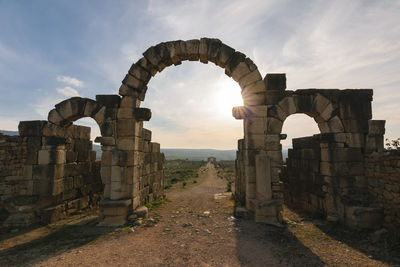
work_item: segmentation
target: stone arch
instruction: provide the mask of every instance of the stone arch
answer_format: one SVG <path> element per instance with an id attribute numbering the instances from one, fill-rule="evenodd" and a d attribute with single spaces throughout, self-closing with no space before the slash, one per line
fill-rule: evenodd
<path id="1" fill-rule="evenodd" d="M 343 124 L 337 113 L 338 106 L 336 104 L 322 94 L 313 91 L 305 90 L 298 90 L 285 97 L 276 104 L 268 108 L 267 115 L 267 133 L 274 134 L 281 133 L 284 121 L 292 114 L 305 114 L 313 118 L 317 124 L 322 134 L 323 133 L 339 133 L 344 132 Z"/>
<path id="2" fill-rule="evenodd" d="M 99 126 L 103 123 L 103 118 L 106 108 L 105 106 L 92 99 L 77 97 L 73 97 L 59 103 L 55 105 L 55 108 L 50 111 L 48 115 L 48 121 L 59 126 L 65 127 L 71 125 L 75 121 L 81 118 L 86 117 L 91 117 L 97 122 Z M 102 132 L 102 127 L 99 128 Z M 107 133 L 102 133 L 102 135 Z"/>
<path id="3" fill-rule="evenodd" d="M 173 64 L 178 65 L 187 60 L 192 61 L 199 61 L 206 64 L 211 61 L 218 66 L 225 69 L 225 74 L 234 79 L 241 86 L 244 104 L 249 106 L 256 105 L 262 105 L 265 101 L 265 85 L 258 69 L 254 62 L 244 54 L 234 49 L 223 43 L 218 39 L 204 38 L 185 41 L 180 40 L 160 43 L 147 49 L 143 54 L 143 57 L 133 64 L 125 77 L 119 90 L 119 94 L 123 96 L 136 96 L 143 102 L 147 89 L 147 85 L 150 80 L 156 73 Z"/>
<path id="4" fill-rule="evenodd" d="M 68 127 L 72 125 L 74 121 L 85 117 L 89 117 L 95 120 L 100 129 L 101 135 L 100 141 L 102 146 L 103 153 L 101 163 L 101 169 L 100 174 L 103 185 L 103 196 L 108 199 L 111 193 L 110 184 L 110 178 L 111 158 L 103 151 L 111 151 L 115 144 L 115 128 L 116 112 L 112 112 L 113 106 L 116 108 L 119 106 L 120 96 L 101 96 L 95 96 L 101 101 L 96 101 L 88 98 L 74 97 L 65 100 L 55 105 L 55 108 L 50 111 L 48 115 L 48 121 L 51 123 L 61 127 Z"/>

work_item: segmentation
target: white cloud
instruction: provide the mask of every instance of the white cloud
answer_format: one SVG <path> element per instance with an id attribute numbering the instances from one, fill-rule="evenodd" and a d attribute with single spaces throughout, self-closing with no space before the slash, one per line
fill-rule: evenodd
<path id="1" fill-rule="evenodd" d="M 68 76 L 57 76 L 57 81 L 60 82 L 66 83 L 70 85 L 72 85 L 78 87 L 82 87 L 84 85 L 83 81 L 81 81 L 75 78 Z"/>
<path id="2" fill-rule="evenodd" d="M 71 87 L 67 86 L 66 87 L 60 88 L 56 88 L 56 89 L 58 93 L 67 97 L 70 97 L 79 96 L 79 94 L 77 90 Z"/>
<path id="3" fill-rule="evenodd" d="M 41 117 L 36 119 L 47 119 L 48 114 L 50 110 L 54 108 L 54 105 L 62 101 L 63 99 L 50 96 L 46 95 L 48 96 L 45 96 L 31 105 L 34 110 L 34 111 Z"/>
<path id="4" fill-rule="evenodd" d="M 23 51 L 13 51 L 7 46 L 8 42 L 0 43 L 0 57 L 4 62 L 0 64 L 0 79 L 6 81 L 19 81 L 11 74 L 18 75 L 21 68 L 10 68 L 9 62 L 25 62 L 26 58 L 33 58 L 34 66 L 48 66 L 40 73 L 48 73 L 51 80 L 59 73 L 78 73 L 85 82 L 69 76 L 57 76 L 58 86 L 44 83 L 34 86 L 45 88 L 60 87 L 55 90 L 44 90 L 34 96 L 39 104 L 32 108 L 44 116 L 53 106 L 64 98 L 78 95 L 115 94 L 130 65 L 141 57 L 141 53 L 151 46 L 163 41 L 209 37 L 215 37 L 252 58 L 259 68 L 263 78 L 266 73 L 287 72 L 288 89 L 315 87 L 320 88 L 374 88 L 373 116 L 377 119 L 387 119 L 387 133 L 392 136 L 400 136 L 400 122 L 391 114 L 396 114 L 400 96 L 397 92 L 400 77 L 397 72 L 400 67 L 400 22 L 399 18 L 400 4 L 395 1 L 310 1 L 239 0 L 169 1 L 150 0 L 142 3 L 134 2 L 116 8 L 98 16 L 86 15 L 91 22 L 81 27 L 87 27 L 81 41 L 84 57 L 71 54 L 68 69 L 64 62 L 50 63 L 53 55 L 42 50 L 37 56 L 31 48 L 22 58 Z M 144 105 L 153 110 L 153 119 L 147 124 L 153 132 L 154 140 L 160 142 L 162 146 L 209 147 L 231 148 L 230 143 L 237 144 L 235 139 L 243 136 L 242 122 L 232 119 L 225 99 L 231 80 L 223 74 L 223 70 L 211 63 L 207 65 L 185 62 L 181 66 L 168 68 L 151 80 Z M 286 132 L 296 131 L 304 119 L 297 118 L 287 124 Z M 38 78 L 33 74 L 33 81 L 47 81 L 47 77 Z M 9 87 L 5 82 L 0 91 Z M 14 59 L 16 54 L 25 61 Z M 65 37 L 65 42 L 70 42 L 70 38 Z M 14 88 L 24 88 L 17 84 Z"/>

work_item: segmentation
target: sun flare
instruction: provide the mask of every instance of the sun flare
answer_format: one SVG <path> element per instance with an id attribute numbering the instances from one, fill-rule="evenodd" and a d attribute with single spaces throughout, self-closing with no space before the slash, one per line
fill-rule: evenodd
<path id="1" fill-rule="evenodd" d="M 228 115 L 228 116 L 232 117 L 232 107 L 237 106 L 243 106 L 243 100 L 241 94 L 241 90 L 239 86 L 235 81 L 231 79 L 227 79 L 225 77 L 220 79 L 216 87 L 217 92 L 217 96 L 216 101 L 219 108 L 218 109 L 224 116 Z"/>

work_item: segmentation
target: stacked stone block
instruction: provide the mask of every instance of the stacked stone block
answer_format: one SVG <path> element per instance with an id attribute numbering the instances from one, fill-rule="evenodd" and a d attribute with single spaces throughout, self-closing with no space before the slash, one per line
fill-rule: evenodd
<path id="1" fill-rule="evenodd" d="M 244 159 L 244 139 L 240 139 L 239 141 L 238 139 L 238 149 L 236 153 L 235 168 L 236 179 L 235 180 L 235 188 L 234 197 L 236 205 L 237 206 L 245 207 L 246 201 L 246 190 L 245 192 L 246 187 Z"/>
<path id="2" fill-rule="evenodd" d="M 144 159 L 136 166 L 141 170 L 141 174 L 139 178 L 139 198 L 137 203 L 134 199 L 134 209 L 138 208 L 141 205 L 152 202 L 157 201 L 162 199 L 164 194 L 164 173 L 163 168 L 165 159 L 164 154 L 160 152 L 160 144 L 151 142 L 151 131 L 143 128 L 143 149 L 140 153 Z"/>
<path id="3" fill-rule="evenodd" d="M 17 196 L 28 196 L 32 194 L 33 188 L 33 180 L 25 177 L 24 172 L 24 167 L 27 157 L 27 145 L 23 138 L 18 136 L 9 136 L 0 134 L 0 228 L 10 226 L 14 224 L 18 227 L 21 225 L 27 225 L 33 220 L 34 216 L 28 200 L 25 206 L 22 210 L 20 208 L 19 203 L 13 203 L 19 200 L 14 198 Z M 23 199 L 19 198 L 21 203 Z M 17 212 L 21 210 L 23 212 Z"/>
<path id="4" fill-rule="evenodd" d="M 284 183 L 285 203 L 288 205 L 293 206 L 314 214 L 321 214 L 326 215 L 325 199 L 328 189 L 328 185 L 324 182 L 324 178 L 320 173 L 320 164 L 321 150 L 319 140 L 315 137 L 306 137 L 302 138 L 293 139 L 293 148 L 288 150 L 288 158 L 280 176 L 283 183 Z"/>
<path id="5" fill-rule="evenodd" d="M 20 123 L 19 128 L 20 135 L 12 137 L 2 136 L 2 143 L 9 152 L 0 154 L 5 156 L 1 162 L 0 188 L 1 202 L 2 209 L 7 211 L 7 218 L 3 219 L 2 224 L 3 228 L 12 227 L 23 227 L 35 224 L 52 222 L 68 215 L 80 209 L 85 209 L 97 205 L 101 195 L 102 187 L 100 176 L 100 164 L 95 161 L 96 155 L 92 148 L 90 140 L 90 128 L 74 125 L 64 128 L 56 126 L 45 121 L 27 121 Z M 7 191 L 7 183 L 13 177 L 12 191 Z"/>
<path id="6" fill-rule="evenodd" d="M 287 164 L 282 173 L 281 177 L 285 187 L 285 200 L 288 205 L 298 207 L 311 213 L 318 213 L 331 219 L 337 218 L 348 225 L 356 228 L 371 229 L 379 227 L 382 221 L 382 210 L 368 188 L 368 180 L 365 174 L 365 168 L 366 164 L 364 160 L 365 155 L 363 149 L 350 142 L 340 134 L 320 134 L 309 137 L 293 139 L 293 149 L 289 150 Z"/>
<path id="7" fill-rule="evenodd" d="M 383 214 L 384 218 L 383 225 L 391 231 L 400 234 L 400 158 L 400 150 L 388 150 L 390 151 L 374 152 L 366 156 L 365 161 L 366 165 L 365 173 L 368 180 L 368 189 L 370 193 L 383 209 Z"/>
<path id="8" fill-rule="evenodd" d="M 140 96 L 135 94 L 129 94 L 122 97 L 115 95 L 96 95 L 96 101 L 85 98 L 75 97 L 64 101 L 57 105 L 49 114 L 49 121 L 60 126 L 70 125 L 74 120 L 84 117 L 91 117 L 96 120 L 100 128 L 102 136 L 95 139 L 102 144 L 101 178 L 104 186 L 104 198 L 100 204 L 101 217 L 104 224 L 123 224 L 126 220 L 127 216 L 140 206 L 159 199 L 163 196 L 163 168 L 164 158 L 159 148 L 159 144 L 151 143 L 151 132 L 143 128 L 143 122 L 151 119 L 151 111 L 146 108 L 140 108 Z M 126 76 L 127 83 L 133 82 L 132 77 Z M 135 75 L 146 75 L 142 72 L 133 71 Z"/>

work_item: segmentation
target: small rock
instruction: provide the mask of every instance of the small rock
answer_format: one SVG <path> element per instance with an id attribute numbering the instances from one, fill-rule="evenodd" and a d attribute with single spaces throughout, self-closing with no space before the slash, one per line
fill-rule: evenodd
<path id="1" fill-rule="evenodd" d="M 129 232 L 132 233 L 136 231 L 132 228 L 131 227 Z"/>
<path id="2" fill-rule="evenodd" d="M 191 223 L 183 223 L 182 226 L 183 227 L 193 226 L 193 224 Z"/>
<path id="3" fill-rule="evenodd" d="M 164 228 L 163 232 L 164 230 L 164 232 L 168 232 L 172 230 L 169 228 Z"/>
<path id="4" fill-rule="evenodd" d="M 133 214 L 128 217 L 128 221 L 131 222 L 135 221 L 138 217 L 138 215 L 137 214 Z"/>
<path id="5" fill-rule="evenodd" d="M 205 216 L 209 216 L 210 215 L 210 211 L 204 211 L 203 213 Z"/>
<path id="6" fill-rule="evenodd" d="M 231 216 L 228 218 L 229 223 L 230 222 L 236 222 L 237 220 L 235 217 Z"/>
<path id="7" fill-rule="evenodd" d="M 135 215 L 136 213 L 137 217 L 142 218 L 147 218 L 148 216 L 148 208 L 146 206 L 142 206 L 138 208 L 137 208 L 134 213 Z"/>
<path id="8" fill-rule="evenodd" d="M 207 229 L 205 229 L 205 233 L 210 234 L 211 234 L 211 231 Z"/>

